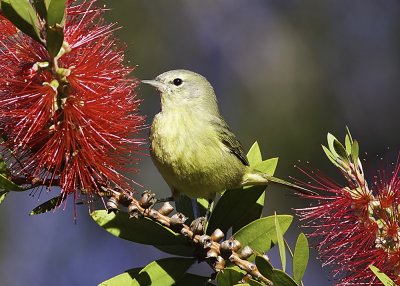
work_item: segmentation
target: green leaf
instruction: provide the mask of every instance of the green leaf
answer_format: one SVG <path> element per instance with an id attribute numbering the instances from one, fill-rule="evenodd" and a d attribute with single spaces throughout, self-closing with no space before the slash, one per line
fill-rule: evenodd
<path id="1" fill-rule="evenodd" d="M 348 137 L 351 144 L 353 143 L 353 139 L 349 129 L 347 125 L 346 127 L 346 134 Z"/>
<path id="2" fill-rule="evenodd" d="M 264 192 L 265 187 L 263 186 L 254 186 L 250 189 L 246 189 L 246 192 L 261 192 L 261 194 L 257 200 L 253 205 L 247 207 L 243 212 L 241 217 L 237 221 L 233 223 L 232 228 L 232 232 L 234 233 L 249 223 L 260 218 L 262 214 L 264 208 L 265 198 L 265 190 Z"/>
<path id="3" fill-rule="evenodd" d="M 263 276 L 269 278 L 270 280 L 273 275 L 273 267 L 270 262 L 265 259 L 264 257 L 260 256 L 256 256 L 255 261 L 255 263 L 258 269 Z"/>
<path id="4" fill-rule="evenodd" d="M 262 253 L 268 251 L 277 241 L 277 237 L 275 227 L 275 216 L 267 216 L 250 223 L 238 231 L 233 235 L 242 245 L 247 245 L 257 252 Z M 293 217 L 289 215 L 277 215 L 276 217 L 280 225 L 282 234 L 286 232 L 290 225 L 293 219 Z"/>
<path id="5" fill-rule="evenodd" d="M 334 140 L 333 142 L 333 146 L 336 153 L 338 155 L 340 159 L 345 160 L 345 161 L 348 160 L 348 156 L 346 152 L 345 148 L 338 140 Z"/>
<path id="6" fill-rule="evenodd" d="M 286 273 L 281 270 L 278 269 L 274 269 L 273 272 L 271 279 L 274 285 L 285 286 L 298 286 L 294 280 Z"/>
<path id="7" fill-rule="evenodd" d="M 262 156 L 258 142 L 256 141 L 251 147 L 247 154 L 247 158 L 251 166 L 259 164 L 262 160 Z"/>
<path id="8" fill-rule="evenodd" d="M 253 168 L 257 170 L 265 173 L 270 176 L 273 176 L 275 172 L 278 162 L 279 157 L 274 157 L 276 158 L 271 158 L 263 161 L 255 165 Z"/>
<path id="9" fill-rule="evenodd" d="M 9 171 L 5 162 L 2 156 L 0 154 L 0 174 L 5 174 L 3 175 L 7 176 L 9 175 Z"/>
<path id="10" fill-rule="evenodd" d="M 232 227 L 233 232 L 235 232 L 252 221 L 253 221 L 261 217 L 264 205 L 265 195 L 264 191 L 266 187 L 264 186 L 247 186 L 245 187 L 227 191 L 222 195 L 212 213 L 207 229 L 207 233 L 212 233 L 216 228 L 220 228 L 224 232 L 228 231 L 228 229 Z M 278 158 L 272 158 L 260 162 L 253 167 L 259 171 L 260 171 L 272 176 L 274 173 L 278 162 Z M 256 142 L 251 149 L 254 155 L 256 152 L 258 144 Z"/>
<path id="11" fill-rule="evenodd" d="M 352 153 L 351 152 L 352 143 L 348 135 L 349 134 L 346 134 L 345 139 L 345 146 L 346 152 L 348 156 Z"/>
<path id="12" fill-rule="evenodd" d="M 96 210 L 90 214 L 96 223 L 97 223 L 107 231 L 113 235 L 130 241 L 154 246 L 165 252 L 177 255 L 186 256 L 194 256 L 195 248 L 187 243 L 187 239 L 181 235 L 176 233 L 171 230 L 152 220 L 147 218 L 141 218 L 137 219 L 133 218 L 130 219 L 128 214 L 120 211 L 116 214 L 112 213 L 108 214 L 106 210 Z"/>
<path id="13" fill-rule="evenodd" d="M 293 256 L 293 267 L 292 265 L 293 272 L 293 276 L 296 283 L 300 285 L 301 283 L 302 278 L 306 270 L 309 258 L 309 246 L 307 238 L 303 233 L 300 233 L 296 242 L 296 243 Z"/>
<path id="14" fill-rule="evenodd" d="M 178 212 L 180 212 L 184 214 L 189 219 L 186 221 L 191 222 L 195 218 L 194 215 L 192 199 L 185 195 L 181 194 L 177 199 L 175 202 L 176 210 Z M 198 198 L 197 201 L 198 216 L 204 216 L 206 213 L 208 205 L 208 201 L 206 199 Z"/>
<path id="15" fill-rule="evenodd" d="M 142 269 L 143 268 L 135 268 L 125 271 L 125 272 L 111 278 L 99 284 L 99 286 L 114 286 L 127 285 L 131 285 L 131 284 L 135 278 L 139 273 Z"/>
<path id="16" fill-rule="evenodd" d="M 331 152 L 336 162 L 337 160 L 338 159 L 347 160 L 348 157 L 344 146 L 337 140 L 335 136 L 330 133 L 328 133 L 327 138 L 329 149 Z"/>
<path id="17" fill-rule="evenodd" d="M 329 133 L 327 135 L 327 140 L 329 149 L 333 152 L 332 153 L 334 152 L 333 142 L 336 140 L 337 140 L 335 136 L 333 134 Z"/>
<path id="18" fill-rule="evenodd" d="M 8 191 L 25 191 L 25 189 L 20 187 L 13 182 L 8 179 L 5 175 L 1 174 L 0 175 L 0 189 Z"/>
<path id="19" fill-rule="evenodd" d="M 333 154 L 328 148 L 323 145 L 321 145 L 323 149 L 323 150 L 330 161 L 337 167 L 341 168 L 341 167 L 337 161 L 336 157 Z"/>
<path id="20" fill-rule="evenodd" d="M 381 272 L 378 268 L 373 265 L 370 265 L 369 267 L 377 277 L 383 284 L 385 286 L 396 286 L 395 282 L 390 279 L 385 273 Z"/>
<path id="21" fill-rule="evenodd" d="M 7 18 L 19 29 L 23 32 L 37 41 L 40 42 L 39 25 L 39 21 L 36 15 L 35 11 L 31 5 L 28 0 L 2 0 L 2 10 Z"/>
<path id="22" fill-rule="evenodd" d="M 46 6 L 46 2 L 49 2 L 49 0 L 45 1 L 46 0 L 33 0 L 33 4 L 35 8 L 35 9 L 39 15 L 42 19 L 47 19 L 47 13 L 48 3 Z"/>
<path id="23" fill-rule="evenodd" d="M 286 286 L 298 286 L 294 280 L 287 274 L 281 270 L 273 268 L 271 264 L 271 263 L 261 256 L 257 256 L 255 260 L 256 265 L 262 275 L 269 279 L 273 282 L 273 285 Z"/>
<path id="24" fill-rule="evenodd" d="M 351 154 L 351 155 L 353 162 L 353 163 L 358 164 L 359 152 L 359 145 L 357 141 L 355 139 L 352 145 Z"/>
<path id="25" fill-rule="evenodd" d="M 6 197 L 8 193 L 8 191 L 0 191 L 0 204 L 3 202 Z"/>
<path id="26" fill-rule="evenodd" d="M 6 0 L 8 1 L 5 1 L 10 3 L 12 7 L 24 21 L 31 24 L 31 25 L 36 24 L 31 22 L 31 17 L 32 15 L 36 15 L 36 11 L 33 8 L 29 1 L 23 0 Z M 38 21 L 37 24 L 36 26 L 38 26 Z"/>
<path id="27" fill-rule="evenodd" d="M 284 241 L 283 236 L 281 229 L 276 213 L 275 213 L 274 217 L 275 221 L 275 227 L 278 245 L 281 262 L 282 266 L 282 269 L 285 273 L 286 269 L 286 254 Z"/>
<path id="28" fill-rule="evenodd" d="M 265 286 L 265 284 L 261 284 L 263 283 L 257 281 L 253 279 L 250 279 L 246 282 L 248 282 L 248 285 L 253 286 Z M 244 284 L 240 284 L 239 286 L 243 285 Z M 246 285 L 245 283 L 244 285 Z"/>
<path id="29" fill-rule="evenodd" d="M 125 272 L 107 280 L 99 284 L 99 286 L 112 286 L 131 285 L 138 282 L 134 280 L 139 274 L 139 272 L 144 268 L 136 268 L 125 271 Z M 198 286 L 196 285 L 212 286 L 212 284 L 208 283 L 209 277 L 201 276 L 189 273 L 184 273 L 182 277 L 177 280 L 174 284 L 174 286 L 184 286 L 189 285 Z"/>
<path id="30" fill-rule="evenodd" d="M 51 0 L 51 1 L 48 7 L 47 20 L 47 25 L 51 27 L 55 27 L 57 24 L 61 26 L 65 26 L 62 23 L 64 19 L 65 15 L 66 4 L 66 0 Z"/>
<path id="31" fill-rule="evenodd" d="M 58 54 L 62 46 L 64 40 L 64 36 L 63 29 L 59 27 L 51 27 L 47 29 L 46 40 L 46 47 L 49 53 L 52 57 L 56 57 Z"/>
<path id="32" fill-rule="evenodd" d="M 263 194 L 266 186 L 253 186 L 251 187 L 247 187 L 230 190 L 225 191 L 217 203 L 211 215 L 207 228 L 207 233 L 210 234 L 217 228 L 221 229 L 225 234 L 232 226 L 236 229 L 243 223 L 241 219 L 247 216 L 248 217 L 255 216 L 262 211 L 263 206 L 257 203 Z M 254 207 L 255 214 L 250 214 L 250 210 Z"/>
<path id="33" fill-rule="evenodd" d="M 197 202 L 199 214 L 199 216 L 205 216 L 209 203 L 210 202 L 206 199 L 202 198 L 197 198 L 196 200 Z M 211 208 L 212 210 L 212 205 Z M 213 206 L 213 203 L 212 204 Z"/>
<path id="34" fill-rule="evenodd" d="M 185 286 L 189 285 L 196 286 L 213 286 L 213 284 L 209 283 L 208 284 L 209 277 L 206 277 L 189 273 L 185 273 L 182 278 L 181 278 L 173 285 L 176 286 Z"/>
<path id="35" fill-rule="evenodd" d="M 149 285 L 156 286 L 173 285 L 183 277 L 185 273 L 189 268 L 195 261 L 195 259 L 175 257 L 167 258 L 154 261 L 150 263 L 140 271 L 130 285 L 133 286 L 138 286 Z"/>
<path id="36" fill-rule="evenodd" d="M 56 208 L 65 200 L 67 196 L 66 197 L 65 193 L 62 193 L 62 194 L 53 198 L 38 206 L 31 211 L 29 215 L 36 215 L 40 214 L 45 213 L 52 210 Z"/>
<path id="37" fill-rule="evenodd" d="M 0 193 L 1 191 L 1 190 L 10 191 L 12 190 L 17 191 L 23 191 L 26 189 L 21 188 L 17 185 L 8 179 L 8 178 L 10 175 L 10 173 L 4 160 L 2 156 L 0 154 Z M 3 200 L 4 199 L 6 195 L 4 194 Z"/>
<path id="38" fill-rule="evenodd" d="M 217 284 L 219 286 L 229 286 L 233 285 L 237 283 L 242 279 L 245 274 L 245 272 L 241 270 L 237 267 L 233 267 L 228 267 L 224 269 L 225 270 L 219 272 L 216 278 Z"/>

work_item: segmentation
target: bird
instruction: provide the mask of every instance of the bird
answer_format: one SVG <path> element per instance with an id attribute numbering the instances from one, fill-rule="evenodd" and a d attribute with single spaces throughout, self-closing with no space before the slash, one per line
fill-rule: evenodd
<path id="1" fill-rule="evenodd" d="M 150 144 L 150 154 L 154 164 L 172 191 L 172 197 L 177 198 L 181 193 L 191 198 L 203 198 L 211 202 L 215 199 L 216 194 L 232 189 L 250 185 L 267 185 L 274 184 L 286 186 L 302 193 L 309 194 L 314 193 L 307 189 L 258 171 L 251 167 L 241 144 L 220 113 L 216 95 L 210 82 L 203 76 L 193 71 L 180 69 L 164 72 L 152 80 L 142 80 L 141 82 L 155 87 L 160 94 L 161 110 L 155 116 L 151 125 L 149 138 Z"/>

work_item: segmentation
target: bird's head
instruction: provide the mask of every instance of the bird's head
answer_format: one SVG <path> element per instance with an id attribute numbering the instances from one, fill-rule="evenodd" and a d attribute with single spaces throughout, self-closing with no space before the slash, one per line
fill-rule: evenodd
<path id="1" fill-rule="evenodd" d="M 167 108 L 171 108 L 183 106 L 190 108 L 207 109 L 209 112 L 218 111 L 216 97 L 213 88 L 206 78 L 201 75 L 191 71 L 185 70 L 173 70 L 162 73 L 153 80 L 142 80 L 142 82 L 153 86 L 157 88 L 161 95 L 161 102 L 163 110 Z"/>

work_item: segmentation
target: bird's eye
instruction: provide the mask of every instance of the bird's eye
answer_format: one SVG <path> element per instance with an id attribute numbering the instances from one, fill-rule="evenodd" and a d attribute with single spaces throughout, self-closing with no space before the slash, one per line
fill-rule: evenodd
<path id="1" fill-rule="evenodd" d="M 173 80 L 173 84 L 176 86 L 178 86 L 182 84 L 183 83 L 182 79 L 178 78 L 176 78 Z"/>

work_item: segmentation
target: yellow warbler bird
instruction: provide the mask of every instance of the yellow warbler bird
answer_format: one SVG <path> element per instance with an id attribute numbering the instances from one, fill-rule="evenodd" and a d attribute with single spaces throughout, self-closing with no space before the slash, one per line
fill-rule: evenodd
<path id="1" fill-rule="evenodd" d="M 142 82 L 156 87 L 161 94 L 161 110 L 155 117 L 151 127 L 150 138 L 151 145 L 150 154 L 155 165 L 171 189 L 174 197 L 184 194 L 192 198 L 205 198 L 212 201 L 216 194 L 228 189 L 232 189 L 248 185 L 259 185 L 280 184 L 310 195 L 311 191 L 258 171 L 249 166 L 248 160 L 242 146 L 220 114 L 215 93 L 213 88 L 206 78 L 194 72 L 186 70 L 173 70 L 161 74 L 153 80 L 142 80 Z"/>

